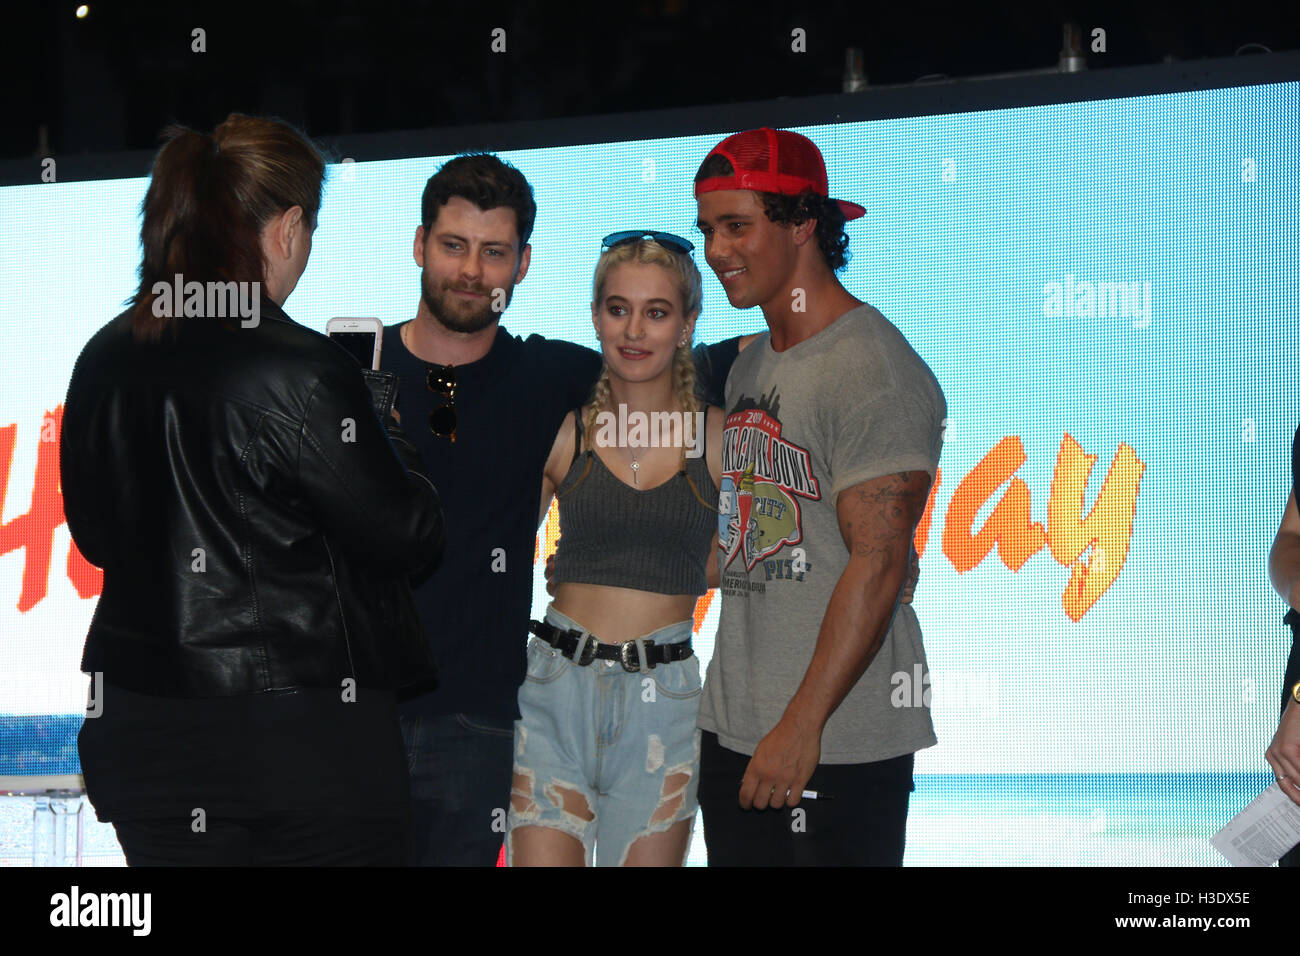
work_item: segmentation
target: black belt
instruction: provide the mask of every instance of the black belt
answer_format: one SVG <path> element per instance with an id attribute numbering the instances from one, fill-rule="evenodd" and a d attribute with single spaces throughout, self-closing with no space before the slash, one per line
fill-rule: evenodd
<path id="1" fill-rule="evenodd" d="M 658 664 L 674 662 L 693 656 L 690 639 L 681 642 L 657 645 L 653 640 L 636 640 L 615 644 L 601 642 L 593 636 L 577 630 L 556 628 L 545 621 L 530 621 L 529 629 L 531 633 L 561 651 L 564 656 L 580 666 L 588 666 L 596 659 L 619 661 L 627 672 L 636 672 L 641 669 L 640 656 L 637 652 L 637 645 L 642 643 L 648 669 L 652 669 Z"/>

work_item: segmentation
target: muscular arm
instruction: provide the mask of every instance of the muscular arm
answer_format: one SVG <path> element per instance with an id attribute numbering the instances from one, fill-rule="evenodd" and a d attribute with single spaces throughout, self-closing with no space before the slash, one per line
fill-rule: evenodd
<path id="1" fill-rule="evenodd" d="M 1293 608 L 1300 610 L 1300 515 L 1293 491 L 1289 497 L 1280 526 L 1269 554 L 1268 569 L 1270 580 L 1277 593 Z"/>
<path id="2" fill-rule="evenodd" d="M 849 553 L 848 563 L 834 589 L 818 635 L 813 657 L 800 685 L 776 727 L 758 744 L 742 784 L 739 803 L 745 807 L 797 805 L 803 788 L 819 761 L 821 733 L 827 720 L 863 674 L 880 649 L 909 568 L 911 544 L 927 500 L 932 477 L 924 471 L 891 474 L 847 488 L 837 497 L 837 512 L 842 536 Z"/>
<path id="3" fill-rule="evenodd" d="M 837 498 L 837 514 L 843 539 L 849 551 L 849 561 L 832 594 L 809 668 L 786 713 L 817 733 L 872 662 L 882 643 L 909 569 L 912 541 L 927 500 L 931 479 L 928 473 L 919 471 L 883 476 L 843 490 Z"/>

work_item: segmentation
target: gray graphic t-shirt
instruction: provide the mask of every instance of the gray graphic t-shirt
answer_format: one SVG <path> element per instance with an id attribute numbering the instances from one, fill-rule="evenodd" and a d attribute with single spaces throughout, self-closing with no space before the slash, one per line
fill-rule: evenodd
<path id="1" fill-rule="evenodd" d="M 864 305 L 847 312 L 820 333 L 781 353 L 774 352 L 766 333 L 738 355 L 727 382 L 719 526 L 719 560 L 723 601 L 717 638 L 701 701 L 699 727 L 717 734 L 722 746 L 747 755 L 778 722 L 808 669 L 829 599 L 849 559 L 837 519 L 836 498 L 842 490 L 871 479 L 906 471 L 936 473 L 947 411 L 943 392 L 931 371 L 894 325 L 872 306 Z M 821 749 L 822 763 L 867 763 L 906 754 L 937 743 L 928 707 L 912 706 L 922 693 L 900 693 L 892 675 L 903 673 L 910 687 L 926 670 L 919 620 L 910 605 L 901 604 L 872 663 L 825 725 Z"/>

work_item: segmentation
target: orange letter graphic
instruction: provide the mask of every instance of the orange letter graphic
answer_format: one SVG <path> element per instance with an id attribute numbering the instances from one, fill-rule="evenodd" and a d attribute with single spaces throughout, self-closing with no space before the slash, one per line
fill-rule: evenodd
<path id="1" fill-rule="evenodd" d="M 59 465 L 59 442 L 55 440 L 39 442 L 31 504 L 28 512 L 0 525 L 0 556 L 24 548 L 25 556 L 21 589 L 17 606 L 20 612 L 27 612 L 46 596 L 55 529 L 64 522 Z M 102 576 L 76 551 L 74 542 L 68 563 L 68 573 L 81 596 L 88 596 L 83 589 L 102 586 Z M 6 498 L 16 430 L 16 424 L 0 428 L 0 510 Z M 43 423 L 52 422 L 56 439 L 60 428 L 63 410 L 61 405 L 45 415 Z"/>
<path id="2" fill-rule="evenodd" d="M 1026 458 L 1022 443 L 1017 436 L 1009 436 L 1000 441 L 959 484 L 950 503 L 942 540 L 942 550 L 959 573 L 972 569 L 982 561 L 996 541 L 1000 558 L 1009 570 L 1017 571 L 1028 558 L 1043 547 L 1046 536 L 1042 524 L 1030 522 L 1030 494 L 1028 486 L 1020 479 L 1015 479 L 979 533 L 972 537 L 971 529 L 975 516 L 994 491 L 1023 464 Z"/>
<path id="3" fill-rule="evenodd" d="M 1063 607 L 1070 618 L 1076 623 L 1115 580 L 1127 556 L 1141 477 L 1147 465 L 1137 458 L 1134 449 L 1121 441 L 1093 507 L 1086 518 L 1081 519 L 1085 489 L 1097 456 L 1085 454 L 1080 445 L 1067 432 L 1063 437 L 1054 474 L 1048 509 L 1048 536 L 1050 551 L 1057 562 L 1071 567 L 1071 577 L 1062 598 Z M 1091 544 L 1093 551 L 1086 565 L 1076 561 Z"/>

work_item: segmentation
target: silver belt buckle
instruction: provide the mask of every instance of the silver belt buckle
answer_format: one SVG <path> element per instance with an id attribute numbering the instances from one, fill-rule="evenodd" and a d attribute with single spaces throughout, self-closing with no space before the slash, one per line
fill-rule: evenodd
<path id="1" fill-rule="evenodd" d="M 637 640 L 625 642 L 620 646 L 619 659 L 625 671 L 631 673 L 640 672 L 640 659 L 635 653 Z M 647 640 L 643 642 L 646 650 L 647 669 L 653 669 L 655 665 L 650 659 L 650 651 L 654 646 L 654 640 Z"/>

